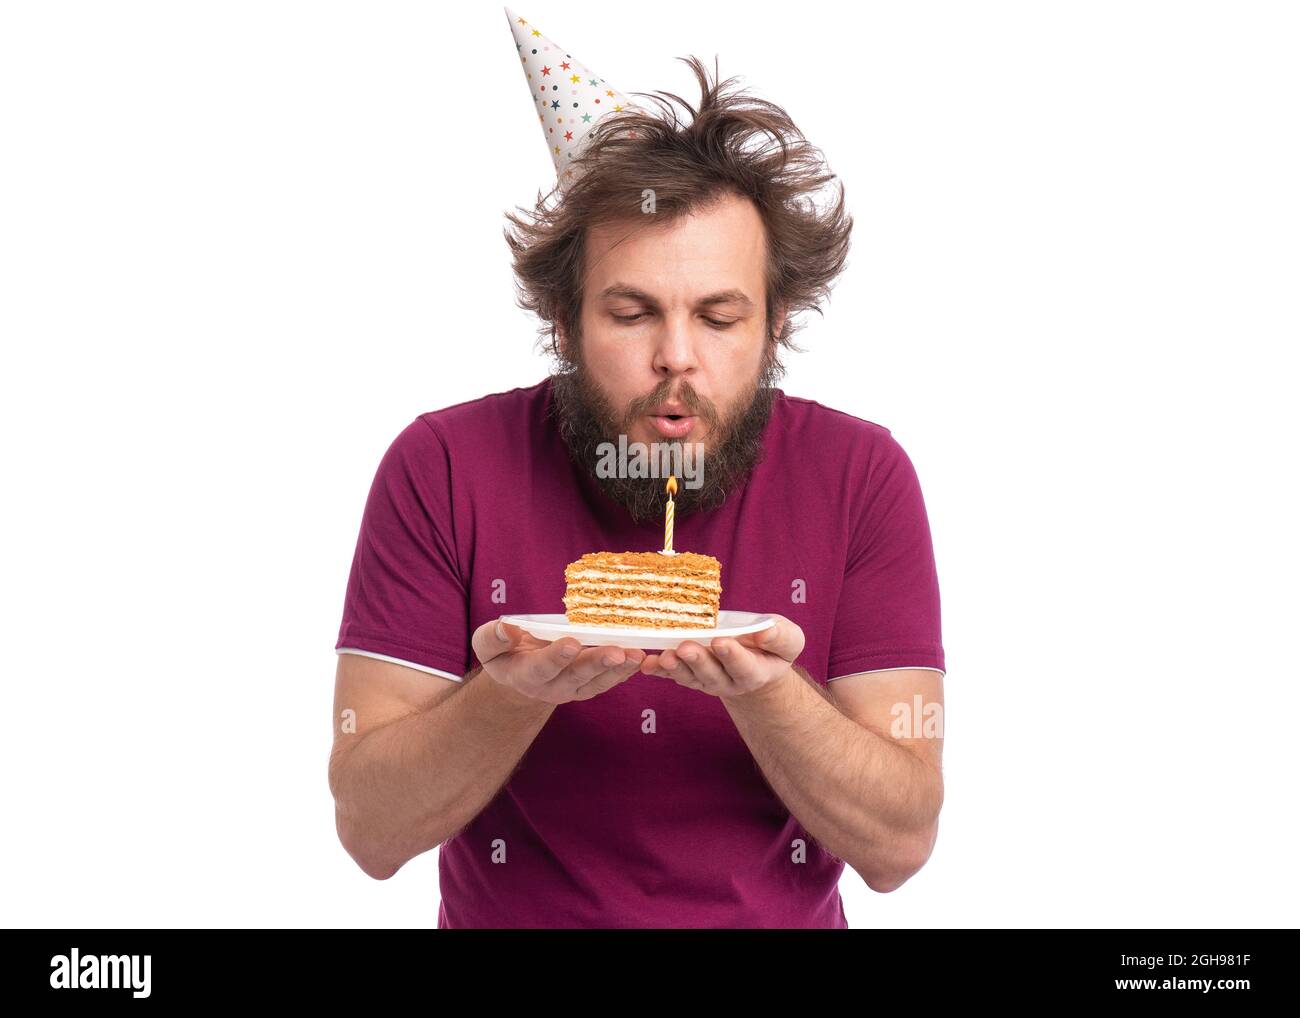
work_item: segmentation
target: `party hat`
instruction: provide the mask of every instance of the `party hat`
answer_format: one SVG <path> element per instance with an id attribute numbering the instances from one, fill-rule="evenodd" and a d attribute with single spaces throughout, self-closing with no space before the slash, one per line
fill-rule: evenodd
<path id="1" fill-rule="evenodd" d="M 522 66 L 555 167 L 561 189 L 576 178 L 576 168 L 571 164 L 581 155 L 591 130 L 602 117 L 638 106 L 524 19 L 505 7 Z"/>

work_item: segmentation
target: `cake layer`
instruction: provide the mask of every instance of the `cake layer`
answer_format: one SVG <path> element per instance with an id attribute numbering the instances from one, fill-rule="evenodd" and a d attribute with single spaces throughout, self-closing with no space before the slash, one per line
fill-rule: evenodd
<path id="1" fill-rule="evenodd" d="M 566 569 L 583 568 L 634 570 L 640 568 L 659 576 L 705 576 L 717 579 L 720 575 L 720 562 L 711 556 L 687 552 L 679 552 L 671 555 L 660 552 L 596 552 L 585 554 Z"/>
<path id="2" fill-rule="evenodd" d="M 705 605 L 712 606 L 718 600 L 718 596 L 699 593 L 694 590 L 674 590 L 669 586 L 623 586 L 615 584 L 572 584 L 564 597 L 607 598 L 623 598 L 632 597 L 670 601 L 676 605 Z"/>
<path id="3" fill-rule="evenodd" d="M 665 575 L 637 570 L 628 571 L 579 569 L 570 571 L 566 569 L 566 578 L 570 583 L 581 580 L 588 580 L 606 582 L 631 583 L 649 582 L 662 585 Z M 720 592 L 720 583 L 717 579 L 689 576 L 673 577 L 673 586 Z"/>
<path id="4" fill-rule="evenodd" d="M 565 596 L 564 601 L 567 607 L 577 606 L 598 607 L 604 606 L 642 610 L 656 610 L 694 615 L 712 616 L 714 610 L 711 604 L 652 598 L 590 595 L 583 593 L 572 593 Z"/>

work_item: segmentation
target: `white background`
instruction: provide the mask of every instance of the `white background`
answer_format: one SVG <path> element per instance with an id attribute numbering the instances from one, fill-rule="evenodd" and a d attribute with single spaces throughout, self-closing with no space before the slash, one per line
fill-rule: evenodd
<path id="1" fill-rule="evenodd" d="M 934 857 L 903 889 L 879 896 L 848 871 L 841 886 L 852 926 L 1275 926 L 1297 921 L 1295 778 L 1296 362 L 1300 219 L 1296 9 L 1285 3 L 653 3 L 520 3 L 517 11 L 623 91 L 694 92 L 682 56 L 694 53 L 788 110 L 842 178 L 856 225 L 852 258 L 823 320 L 813 316 L 782 388 L 889 426 L 915 461 L 927 498 L 940 572 L 947 657 L 946 803 Z M 498 3 L 13 3 L 0 7 L 0 334 L 3 340 L 2 663 L 3 891 L 5 924 L 45 926 L 431 926 L 437 921 L 436 853 L 419 856 L 386 883 L 366 878 L 337 843 L 326 777 L 337 628 L 365 493 L 387 443 L 419 413 L 542 379 L 534 322 L 514 307 L 502 212 L 532 202 L 554 175 Z"/>

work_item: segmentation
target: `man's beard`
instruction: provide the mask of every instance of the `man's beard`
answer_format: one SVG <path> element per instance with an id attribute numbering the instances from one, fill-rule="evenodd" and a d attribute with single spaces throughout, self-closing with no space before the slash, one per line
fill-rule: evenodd
<path id="1" fill-rule="evenodd" d="M 579 357 L 577 363 L 562 362 L 561 369 L 551 375 L 553 412 L 562 438 L 574 463 L 588 474 L 606 495 L 625 508 L 637 523 L 663 520 L 666 495 L 664 477 L 600 476 L 595 467 L 602 458 L 600 446 L 607 442 L 617 449 L 620 435 L 628 435 L 631 424 L 671 397 L 708 426 L 708 439 L 702 456 L 695 455 L 699 450 L 682 448 L 693 442 L 655 437 L 660 449 L 668 447 L 670 463 L 686 462 L 687 455 L 694 456 L 695 470 L 703 474 L 699 487 L 686 487 L 679 475 L 674 512 L 678 516 L 717 508 L 739 486 L 764 456 L 762 438 L 775 399 L 775 384 L 784 372 L 775 354 L 767 355 L 759 373 L 728 415 L 723 415 L 684 381 L 665 380 L 653 392 L 633 400 L 624 413 L 617 410 L 595 383 Z M 661 462 L 660 455 L 651 455 L 650 462 Z"/>

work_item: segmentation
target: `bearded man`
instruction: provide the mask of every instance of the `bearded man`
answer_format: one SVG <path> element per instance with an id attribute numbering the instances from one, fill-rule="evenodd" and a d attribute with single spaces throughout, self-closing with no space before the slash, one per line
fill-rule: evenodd
<path id="1" fill-rule="evenodd" d="M 626 108 L 596 124 L 559 197 L 508 219 L 519 303 L 540 317 L 555 367 L 542 382 L 421 414 L 396 437 L 381 461 L 366 503 L 336 648 L 335 737 L 329 771 L 341 843 L 367 875 L 384 880 L 417 855 L 439 846 L 440 927 L 847 927 L 837 883 L 846 863 L 879 893 L 896 889 L 922 867 L 934 847 L 941 803 L 942 654 L 937 576 L 922 493 L 910 460 L 886 428 L 777 388 L 798 313 L 817 309 L 844 264 L 852 224 L 841 193 L 823 208 L 810 199 L 834 177 L 781 108 L 721 86 L 692 58 L 701 93 L 698 109 L 662 92 L 659 113 Z M 560 611 L 566 565 L 590 550 L 654 550 L 662 545 L 664 478 L 598 470 L 602 447 L 623 442 L 704 450 L 699 484 L 678 486 L 675 545 L 722 561 L 723 607 L 773 614 L 775 626 L 746 636 L 691 641 L 657 654 L 617 644 L 584 648 L 572 636 L 547 643 L 498 620 L 501 615 Z M 680 121 L 669 100 L 694 114 Z"/>

